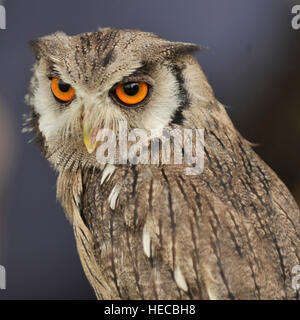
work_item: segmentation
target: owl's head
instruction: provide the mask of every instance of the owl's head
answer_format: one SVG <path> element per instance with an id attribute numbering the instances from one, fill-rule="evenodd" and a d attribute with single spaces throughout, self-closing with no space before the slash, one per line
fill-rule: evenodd
<path id="1" fill-rule="evenodd" d="M 79 166 L 97 166 L 95 151 L 97 144 L 95 138 L 99 130 L 106 128 L 117 130 L 119 121 L 126 120 L 129 128 L 153 129 L 166 128 L 173 125 L 185 125 L 194 118 L 185 113 L 195 102 L 206 103 L 212 98 L 212 92 L 197 62 L 190 54 L 199 48 L 193 44 L 166 41 L 151 33 L 105 28 L 95 32 L 69 36 L 59 32 L 31 42 L 36 55 L 36 61 L 27 101 L 31 108 L 29 123 L 35 129 L 45 155 L 56 169 L 75 168 Z"/>

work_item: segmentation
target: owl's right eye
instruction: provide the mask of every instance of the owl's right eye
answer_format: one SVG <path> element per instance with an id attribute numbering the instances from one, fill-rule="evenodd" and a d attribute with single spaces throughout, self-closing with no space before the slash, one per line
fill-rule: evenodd
<path id="1" fill-rule="evenodd" d="M 57 99 L 61 102 L 68 102 L 72 100 L 74 98 L 75 94 L 75 89 L 69 84 L 64 82 L 60 79 L 56 77 L 53 77 L 51 80 L 51 88 L 52 92 L 56 99 Z"/>
<path id="2" fill-rule="evenodd" d="M 142 82 L 132 82 L 122 83 L 118 84 L 113 93 L 117 98 L 119 102 L 121 102 L 126 105 L 137 105 L 144 101 L 147 97 L 149 92 L 149 86 L 146 82 L 140 81 Z"/>

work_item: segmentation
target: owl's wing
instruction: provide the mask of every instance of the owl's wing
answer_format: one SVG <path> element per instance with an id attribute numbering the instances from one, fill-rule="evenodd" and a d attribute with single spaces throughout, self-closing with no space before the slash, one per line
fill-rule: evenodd
<path id="1" fill-rule="evenodd" d="M 82 172 L 79 170 L 75 172 L 71 170 L 66 170 L 61 174 L 59 175 L 57 183 L 57 198 L 60 200 L 70 222 L 72 223 L 74 231 L 78 253 L 79 254 L 83 269 L 89 281 L 93 286 L 96 296 L 100 299 L 115 299 L 114 291 L 107 285 L 107 281 L 105 280 L 100 272 L 98 265 L 95 259 L 94 250 L 94 241 L 93 236 L 84 220 L 82 215 L 81 200 L 83 193 Z"/>
<path id="2" fill-rule="evenodd" d="M 293 288 L 293 268 L 300 264 L 300 212 L 294 200 L 282 182 L 252 150 L 246 141 L 240 137 L 237 143 L 239 151 L 234 153 L 234 158 L 230 161 L 219 152 L 217 156 L 207 148 L 205 168 L 200 176 L 185 176 L 182 168 L 167 166 L 158 170 L 152 170 L 152 175 L 143 186 L 141 200 L 149 205 L 143 209 L 147 213 L 143 230 L 143 248 L 155 271 L 155 261 L 160 260 L 167 266 L 169 273 L 177 287 L 169 296 L 174 298 L 245 299 L 284 299 L 299 298 L 299 292 Z M 159 283 L 159 276 L 153 276 L 151 281 Z M 159 290 L 168 290 L 168 286 L 164 288 L 158 285 Z M 154 275 L 160 274 L 156 269 Z M 160 294 L 167 297 L 166 292 Z"/>
<path id="3" fill-rule="evenodd" d="M 162 184 L 162 179 L 154 179 L 152 183 L 152 195 L 148 198 L 150 208 L 143 231 L 143 248 L 146 255 L 151 259 L 154 266 L 158 255 L 162 256 L 163 261 L 168 265 L 170 274 L 173 278 L 180 292 L 176 295 L 172 292 L 173 297 L 179 298 L 183 297 L 211 299 L 277 299 L 297 297 L 297 293 L 292 287 L 292 268 L 299 264 L 299 214 L 296 218 L 292 211 L 283 209 L 294 206 L 286 198 L 286 190 L 281 184 L 270 200 L 259 198 L 261 194 L 252 191 L 246 181 L 243 186 L 237 186 L 237 190 L 228 190 L 228 195 L 224 196 L 227 192 L 225 187 L 217 193 L 213 192 L 215 185 L 205 185 L 205 180 L 173 174 L 169 174 L 166 168 L 160 175 L 167 182 Z"/>
<path id="4" fill-rule="evenodd" d="M 61 190 L 74 190 L 74 185 L 81 185 L 81 190 L 72 191 L 72 195 L 63 195 L 70 200 L 61 202 L 72 203 L 72 209 L 64 205 L 67 212 L 71 212 L 78 249 L 85 271 L 99 298 L 146 299 L 266 299 L 299 298 L 299 294 L 292 286 L 293 277 L 292 268 L 300 263 L 300 217 L 298 208 L 285 186 L 241 138 L 237 143 L 239 151 L 232 152 L 231 158 L 227 158 L 228 152 L 222 154 L 217 148 L 224 148 L 215 141 L 213 151 L 209 149 L 209 136 L 206 136 L 207 147 L 205 151 L 205 164 L 203 173 L 198 176 L 185 176 L 182 166 L 127 166 L 121 167 L 107 166 L 103 172 L 99 170 L 86 170 L 77 174 L 77 182 Z M 75 181 L 72 176 L 63 181 Z"/>

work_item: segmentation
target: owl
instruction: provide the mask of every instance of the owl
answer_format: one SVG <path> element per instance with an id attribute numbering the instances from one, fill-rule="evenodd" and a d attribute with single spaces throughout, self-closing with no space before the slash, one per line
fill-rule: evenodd
<path id="1" fill-rule="evenodd" d="M 254 152 L 250 143 L 244 139 L 232 124 L 223 106 L 215 97 L 213 91 L 193 54 L 199 47 L 193 44 L 167 41 L 153 34 L 136 30 L 121 30 L 110 28 L 103 28 L 98 31 L 69 36 L 61 31 L 31 42 L 36 57 L 30 87 L 26 100 L 30 108 L 26 126 L 36 132 L 36 139 L 44 155 L 58 174 L 57 195 L 73 227 L 78 251 L 84 271 L 98 299 L 299 299 L 299 291 L 295 285 L 293 269 L 300 264 L 300 220 L 299 209 L 289 191 L 276 175 Z M 115 133 L 118 141 L 120 122 L 126 122 L 128 129 L 138 128 L 146 131 L 166 129 L 181 130 L 203 129 L 203 169 L 200 174 L 187 174 L 183 163 L 135 163 L 129 162 L 101 163 L 97 156 L 100 147 L 110 142 L 98 139 L 105 128 Z"/>

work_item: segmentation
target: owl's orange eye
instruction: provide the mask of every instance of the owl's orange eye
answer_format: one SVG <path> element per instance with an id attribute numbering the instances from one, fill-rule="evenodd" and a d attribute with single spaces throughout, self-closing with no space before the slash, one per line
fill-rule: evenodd
<path id="1" fill-rule="evenodd" d="M 116 95 L 120 101 L 128 105 L 135 105 L 142 102 L 147 96 L 149 91 L 149 85 L 145 82 L 129 82 L 124 84 L 120 84 L 116 87 L 115 92 Z"/>
<path id="2" fill-rule="evenodd" d="M 53 94 L 59 101 L 63 102 L 67 102 L 71 101 L 74 97 L 75 95 L 75 91 L 73 87 L 71 85 L 64 82 L 58 78 L 54 77 L 51 80 L 51 89 Z"/>

